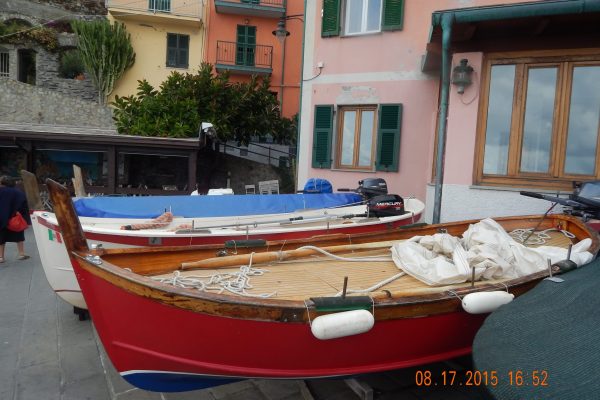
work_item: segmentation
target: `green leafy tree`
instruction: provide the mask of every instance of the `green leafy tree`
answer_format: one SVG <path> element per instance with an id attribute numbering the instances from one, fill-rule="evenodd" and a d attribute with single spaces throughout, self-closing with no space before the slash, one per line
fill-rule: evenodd
<path id="1" fill-rule="evenodd" d="M 263 138 L 270 133 L 278 143 L 295 143 L 297 120 L 281 117 L 278 100 L 269 90 L 270 82 L 268 78 L 253 77 L 248 83 L 231 83 L 227 73 L 214 74 L 211 64 L 203 63 L 196 74 L 182 74 L 174 71 L 160 86 L 157 91 L 146 80 L 138 81 L 138 90 L 136 95 L 114 98 L 114 118 L 119 132 L 135 135 L 171 137 L 197 137 L 200 122 L 209 120 L 214 126 L 220 141 L 234 140 L 241 144 L 248 144 L 253 137 Z"/>
<path id="2" fill-rule="evenodd" d="M 115 83 L 135 61 L 135 53 L 131 44 L 130 34 L 126 30 L 124 24 L 117 22 L 112 24 L 106 20 L 98 20 L 94 21 L 72 21 L 72 27 L 78 38 L 78 48 L 87 72 L 99 93 L 98 99 L 100 104 L 105 104 L 107 96 L 112 92 Z"/>

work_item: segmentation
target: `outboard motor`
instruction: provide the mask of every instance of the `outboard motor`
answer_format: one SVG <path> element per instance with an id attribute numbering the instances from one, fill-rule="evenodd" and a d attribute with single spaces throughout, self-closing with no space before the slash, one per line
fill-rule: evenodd
<path id="1" fill-rule="evenodd" d="M 404 199 L 400 196 L 396 194 L 388 194 L 388 189 L 386 181 L 381 178 L 365 178 L 367 179 L 360 180 L 358 188 L 353 191 L 360 194 L 367 203 L 368 216 L 381 217 L 402 215 L 406 213 L 404 206 Z M 350 189 L 337 189 L 340 191 L 351 191 Z"/>
<path id="2" fill-rule="evenodd" d="M 368 178 L 359 181 L 359 187 L 355 191 L 363 196 L 367 200 L 372 198 L 376 196 L 384 195 L 388 194 L 388 190 L 386 181 L 381 178 Z"/>
<path id="3" fill-rule="evenodd" d="M 370 216 L 381 217 L 396 216 L 405 214 L 404 201 L 401 196 L 394 194 L 384 194 L 386 195 L 381 195 L 370 198 L 367 202 L 368 213 Z"/>

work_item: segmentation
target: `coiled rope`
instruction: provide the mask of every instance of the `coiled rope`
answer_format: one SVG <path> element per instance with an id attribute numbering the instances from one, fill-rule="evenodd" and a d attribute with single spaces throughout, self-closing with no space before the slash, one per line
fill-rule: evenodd
<path id="1" fill-rule="evenodd" d="M 542 231 L 536 232 L 533 231 L 534 228 L 525 228 L 521 229 L 515 229 L 508 234 L 516 241 L 523 244 L 536 245 L 540 245 L 545 244 L 547 240 L 552 239 L 548 232 L 552 231 L 556 231 L 560 232 L 565 236 L 570 239 L 574 239 L 575 235 L 568 231 L 564 230 L 560 230 L 556 228 L 550 228 Z M 527 243 L 524 242 L 527 240 Z"/>
<path id="2" fill-rule="evenodd" d="M 171 277 L 153 277 L 153 279 L 159 282 L 183 288 L 194 289 L 201 291 L 215 291 L 220 294 L 226 291 L 241 296 L 259 298 L 268 298 L 276 295 L 276 291 L 271 293 L 254 294 L 246 292 L 254 287 L 250 284 L 250 277 L 262 275 L 269 270 L 252 267 L 252 258 L 254 253 L 251 254 L 248 266 L 241 266 L 238 272 L 222 273 L 217 273 L 209 275 L 192 275 L 182 276 L 180 271 L 174 271 Z"/>

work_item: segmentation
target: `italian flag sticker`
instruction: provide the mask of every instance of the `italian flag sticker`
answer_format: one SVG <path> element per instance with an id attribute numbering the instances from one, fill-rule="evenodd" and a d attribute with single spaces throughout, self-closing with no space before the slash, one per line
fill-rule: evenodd
<path id="1" fill-rule="evenodd" d="M 62 243 L 62 239 L 60 233 L 61 232 L 57 232 L 50 229 L 48 229 L 48 236 L 50 241 L 55 241 L 59 243 Z"/>

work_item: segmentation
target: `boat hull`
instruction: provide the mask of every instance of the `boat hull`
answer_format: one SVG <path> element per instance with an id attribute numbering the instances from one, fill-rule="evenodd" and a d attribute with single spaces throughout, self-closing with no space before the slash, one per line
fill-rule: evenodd
<path id="1" fill-rule="evenodd" d="M 106 248 L 115 248 L 148 246 L 157 247 L 203 245 L 221 245 L 230 240 L 244 241 L 249 239 L 278 240 L 308 239 L 317 236 L 335 233 L 344 234 L 358 234 L 390 231 L 402 226 L 419 222 L 422 212 L 422 202 L 408 198 L 406 202 L 414 202 L 418 211 L 400 216 L 384 218 L 367 223 L 331 224 L 322 223 L 313 225 L 242 230 L 229 229 L 223 230 L 215 230 L 205 233 L 189 233 L 179 234 L 157 230 L 137 231 L 98 229 L 85 225 L 83 227 L 89 245 L 99 244 Z M 49 213 L 34 212 L 32 220 L 36 242 L 45 274 L 50 285 L 59 297 L 78 308 L 88 309 L 74 274 L 64 243 L 61 238 L 61 229 Z"/>
<path id="2" fill-rule="evenodd" d="M 231 318 L 186 310 L 131 293 L 83 269 L 75 262 L 74 267 L 84 292 L 96 329 L 112 362 L 124 379 L 142 389 L 163 392 L 193 390 L 230 382 L 235 379 L 254 378 L 302 379 L 346 376 L 407 367 L 451 358 L 470 353 L 473 339 L 484 319 L 483 315 L 471 315 L 464 312 L 453 312 L 419 318 L 405 318 L 377 321 L 369 332 L 353 336 L 329 340 L 319 340 L 312 335 L 309 324 L 300 322 L 277 322 Z"/>

